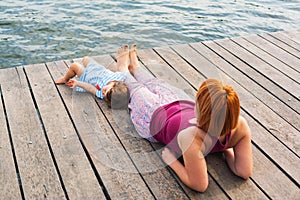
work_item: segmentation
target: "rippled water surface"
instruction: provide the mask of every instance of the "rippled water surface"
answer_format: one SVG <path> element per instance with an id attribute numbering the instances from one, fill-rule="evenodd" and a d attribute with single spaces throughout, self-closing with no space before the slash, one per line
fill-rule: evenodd
<path id="1" fill-rule="evenodd" d="M 56 0 L 47 1 L 27 0 L 2 0 L 0 4 L 0 68 L 4 68 L 64 59 L 70 59 L 80 57 L 112 53 L 122 44 L 136 43 L 141 48 L 146 48 L 203 41 L 243 35 L 254 33 L 259 33 L 298 29 L 300 28 L 300 1 L 266 0 L 249 1 L 227 0 L 220 1 L 196 0 L 173 0 L 167 1 L 159 0 L 149 1 L 144 0 L 140 1 L 127 0 L 101 1 L 103 0 L 92 1 L 66 0 L 62 1 Z"/>

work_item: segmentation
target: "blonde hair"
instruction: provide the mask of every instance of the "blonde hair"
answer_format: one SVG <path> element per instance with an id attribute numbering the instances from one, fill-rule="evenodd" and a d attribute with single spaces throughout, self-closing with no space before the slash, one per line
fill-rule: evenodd
<path id="1" fill-rule="evenodd" d="M 127 86 L 124 82 L 114 81 L 113 80 L 114 84 L 113 87 L 108 91 L 104 98 L 104 99 L 107 104 L 109 108 L 116 109 L 127 109 L 130 97 L 130 95 L 129 90 Z"/>
<path id="2" fill-rule="evenodd" d="M 196 95 L 197 112 L 197 119 L 198 127 L 200 128 L 212 136 L 217 137 L 228 134 L 229 132 L 237 126 L 239 116 L 240 112 L 240 102 L 237 93 L 229 86 L 223 84 L 219 81 L 215 79 L 208 79 L 202 83 Z"/>

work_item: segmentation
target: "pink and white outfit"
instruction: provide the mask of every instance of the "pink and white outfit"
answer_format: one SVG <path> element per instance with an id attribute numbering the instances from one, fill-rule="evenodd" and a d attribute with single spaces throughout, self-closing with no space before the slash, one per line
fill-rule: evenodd
<path id="1" fill-rule="evenodd" d="M 132 121 L 136 129 L 140 136 L 149 140 L 149 141 L 156 142 L 158 141 L 152 137 L 150 133 L 150 124 L 152 115 L 157 108 L 166 104 L 179 100 L 187 99 L 191 99 L 188 95 L 181 90 L 171 85 L 164 81 L 157 78 L 153 77 L 144 69 L 138 68 L 138 70 L 134 77 L 128 73 L 125 83 L 126 83 L 129 89 L 131 99 L 129 105 L 130 113 Z"/>

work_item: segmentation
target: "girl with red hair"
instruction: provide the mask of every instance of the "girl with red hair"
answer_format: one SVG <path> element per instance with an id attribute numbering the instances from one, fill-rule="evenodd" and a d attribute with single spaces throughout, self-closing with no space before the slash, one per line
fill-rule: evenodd
<path id="1" fill-rule="evenodd" d="M 237 94 L 231 87 L 226 85 L 215 79 L 207 79 L 201 85 L 194 101 L 179 89 L 175 88 L 163 81 L 156 78 L 151 78 L 147 72 L 140 67 L 138 62 L 136 46 L 134 44 L 129 53 L 130 62 L 129 69 L 131 75 L 128 73 L 126 80 L 130 93 L 131 101 L 129 105 L 131 119 L 137 131 L 142 137 L 154 142 L 160 142 L 168 146 L 162 152 L 162 158 L 166 164 L 170 166 L 184 184 L 193 189 L 200 192 L 204 192 L 208 186 L 208 176 L 205 156 L 210 153 L 219 152 L 224 152 L 225 158 L 229 167 L 233 173 L 242 178 L 246 179 L 250 177 L 252 172 L 252 164 L 251 133 L 248 125 L 245 119 L 240 116 L 240 102 Z M 177 158 L 183 156 L 183 162 L 180 162 Z"/>

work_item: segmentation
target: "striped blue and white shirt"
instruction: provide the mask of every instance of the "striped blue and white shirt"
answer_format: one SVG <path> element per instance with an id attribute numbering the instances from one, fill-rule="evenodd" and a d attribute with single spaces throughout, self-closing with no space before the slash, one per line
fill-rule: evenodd
<path id="1" fill-rule="evenodd" d="M 82 75 L 80 76 L 79 81 L 85 82 L 95 86 L 96 88 L 97 84 L 100 89 L 96 91 L 96 96 L 101 99 L 105 98 L 102 94 L 102 90 L 104 86 L 108 84 L 111 81 L 125 81 L 126 77 L 126 73 L 124 72 L 113 72 L 107 69 L 103 66 L 92 60 L 92 61 L 89 62 Z M 76 91 L 81 92 L 86 92 L 85 90 L 79 87 L 76 87 Z"/>

